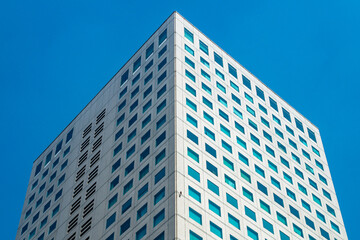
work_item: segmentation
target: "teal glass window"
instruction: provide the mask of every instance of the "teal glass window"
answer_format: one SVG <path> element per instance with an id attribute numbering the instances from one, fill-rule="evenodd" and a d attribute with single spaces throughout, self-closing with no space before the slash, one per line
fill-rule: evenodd
<path id="1" fill-rule="evenodd" d="M 187 70 L 185 70 L 185 74 L 187 78 L 188 77 L 191 81 L 196 82 L 196 78 L 195 77 L 192 73 Z"/>
<path id="2" fill-rule="evenodd" d="M 286 180 L 290 183 L 293 184 L 293 181 L 291 176 L 284 172 L 283 171 L 283 176 L 285 180 Z"/>
<path id="3" fill-rule="evenodd" d="M 303 233 L 302 229 L 295 224 L 293 222 L 293 226 L 294 232 L 298 234 L 299 236 L 303 237 L 304 236 Z"/>
<path id="4" fill-rule="evenodd" d="M 186 98 L 186 105 L 190 107 L 190 108 L 196 112 L 197 112 L 197 105 L 190 100 Z"/>
<path id="5" fill-rule="evenodd" d="M 219 102 L 226 107 L 227 107 L 227 101 L 219 95 L 218 96 L 218 102 Z"/>
<path id="6" fill-rule="evenodd" d="M 284 224 L 286 227 L 287 225 L 287 221 L 286 217 L 279 213 L 280 212 L 275 212 L 277 213 L 277 220 Z"/>
<path id="7" fill-rule="evenodd" d="M 264 170 L 255 164 L 255 170 L 258 174 L 264 178 L 265 178 L 265 174 Z"/>
<path id="8" fill-rule="evenodd" d="M 242 77 L 243 81 L 243 84 L 248 88 L 251 90 L 251 84 L 250 80 L 243 75 Z"/>
<path id="9" fill-rule="evenodd" d="M 165 196 L 165 188 L 164 186 L 161 190 L 154 195 L 154 205 L 155 205 L 161 201 Z"/>
<path id="10" fill-rule="evenodd" d="M 194 50 L 187 45 L 185 43 L 185 50 L 193 56 L 194 56 Z"/>
<path id="11" fill-rule="evenodd" d="M 283 199 L 278 196 L 274 193 L 273 195 L 274 197 L 274 201 L 280 205 L 280 206 L 284 207 L 284 204 Z"/>
<path id="12" fill-rule="evenodd" d="M 156 155 L 155 160 L 155 165 L 159 163 L 159 162 L 165 158 L 166 154 L 166 149 L 163 149 L 160 153 Z M 149 148 L 148 146 L 147 151 Z"/>
<path id="13" fill-rule="evenodd" d="M 129 199 L 129 200 L 125 202 L 122 206 L 122 214 L 124 214 L 127 210 L 131 208 L 132 204 L 132 198 Z"/>
<path id="14" fill-rule="evenodd" d="M 311 212 L 311 208 L 309 204 L 305 201 L 302 199 L 301 202 L 303 207 L 310 212 Z"/>
<path id="15" fill-rule="evenodd" d="M 200 173 L 195 170 L 189 166 L 188 167 L 188 175 L 195 179 L 196 181 L 200 182 Z"/>
<path id="16" fill-rule="evenodd" d="M 210 138 L 211 139 L 215 141 L 215 133 L 214 133 L 206 127 L 204 127 L 204 134 Z"/>
<path id="17" fill-rule="evenodd" d="M 236 189 L 236 184 L 235 180 L 234 180 L 227 175 L 225 173 L 224 177 L 225 179 L 225 183 L 226 183 L 233 188 Z"/>
<path id="18" fill-rule="evenodd" d="M 154 177 L 154 184 L 157 184 L 160 180 L 164 178 L 166 173 L 165 168 L 165 167 L 161 169 Z"/>
<path id="19" fill-rule="evenodd" d="M 315 226 L 314 222 L 305 216 L 305 223 L 314 230 L 315 230 Z"/>
<path id="20" fill-rule="evenodd" d="M 290 122 L 291 122 L 291 118 L 290 114 L 286 109 L 282 108 L 284 118 L 286 119 Z"/>
<path id="21" fill-rule="evenodd" d="M 249 163 L 248 158 L 244 156 L 244 155 L 239 152 L 238 151 L 238 156 L 239 160 L 247 165 L 249 165 Z"/>
<path id="22" fill-rule="evenodd" d="M 138 199 L 139 199 L 145 195 L 148 191 L 148 183 L 146 183 L 143 187 L 138 190 Z"/>
<path id="23" fill-rule="evenodd" d="M 202 83 L 202 89 L 206 91 L 204 92 L 206 92 L 211 95 L 212 95 L 212 89 L 209 87 L 204 83 Z"/>
<path id="24" fill-rule="evenodd" d="M 290 190 L 287 188 L 286 187 L 286 191 L 287 195 L 295 201 L 296 201 L 296 197 L 295 193 Z"/>
<path id="25" fill-rule="evenodd" d="M 201 70 L 201 75 L 206 79 L 209 81 L 211 81 L 211 78 L 209 74 L 202 69 Z"/>
<path id="26" fill-rule="evenodd" d="M 219 116 L 221 117 L 228 122 L 229 122 L 229 116 L 224 112 L 220 109 L 219 110 Z"/>
<path id="27" fill-rule="evenodd" d="M 286 234 L 281 231 L 279 231 L 280 233 L 280 239 L 283 240 L 290 240 L 290 237 L 286 235 Z"/>
<path id="28" fill-rule="evenodd" d="M 247 227 L 247 234 L 251 239 L 255 240 L 259 240 L 258 233 L 249 227 Z"/>
<path id="29" fill-rule="evenodd" d="M 234 166 L 233 162 L 232 162 L 228 159 L 225 157 L 223 157 L 223 162 L 225 166 L 226 166 L 233 171 L 234 171 Z"/>
<path id="30" fill-rule="evenodd" d="M 137 220 L 138 220 L 146 214 L 148 209 L 147 204 L 147 203 L 143 205 L 137 212 Z"/>
<path id="31" fill-rule="evenodd" d="M 245 130 L 243 126 L 237 122 L 235 121 L 234 120 L 235 126 L 235 128 L 241 132 L 241 133 L 245 134 Z"/>
<path id="32" fill-rule="evenodd" d="M 268 193 L 267 189 L 264 185 L 259 182 L 257 182 L 257 188 L 262 192 L 267 195 L 268 195 Z"/>
<path id="33" fill-rule="evenodd" d="M 311 139 L 316 143 L 317 142 L 316 137 L 314 132 L 308 128 L 307 127 L 308 133 L 308 135 L 310 139 Z"/>
<path id="34" fill-rule="evenodd" d="M 204 111 L 203 110 L 203 115 L 204 119 L 205 119 L 212 124 L 214 124 L 214 118 L 209 115 L 209 114 Z"/>
<path id="35" fill-rule="evenodd" d="M 323 166 L 324 165 L 319 162 L 320 161 L 315 160 L 316 166 L 320 168 L 322 170 L 324 170 Z"/>
<path id="36" fill-rule="evenodd" d="M 246 206 L 245 207 L 245 214 L 250 218 L 256 222 L 256 216 L 255 212 L 251 210 L 251 209 Z"/>
<path id="37" fill-rule="evenodd" d="M 233 94 L 231 94 L 231 97 L 233 101 L 240 105 L 241 105 L 241 100 Z"/>
<path id="38" fill-rule="evenodd" d="M 210 200 L 209 201 L 209 209 L 216 214 L 220 216 L 221 216 L 221 208 L 216 204 Z"/>
<path id="39" fill-rule="evenodd" d="M 202 99 L 203 103 L 208 107 L 211 109 L 213 109 L 213 105 L 211 101 L 210 101 L 206 98 L 203 96 Z"/>
<path id="40" fill-rule="evenodd" d="M 237 79 L 237 72 L 236 68 L 235 68 L 230 64 L 228 62 L 228 69 L 230 74 Z"/>
<path id="41" fill-rule="evenodd" d="M 302 122 L 300 122 L 296 117 L 295 119 L 296 126 L 300 131 L 304 132 L 304 130 Z"/>
<path id="42" fill-rule="evenodd" d="M 200 62 L 207 67 L 210 68 L 210 66 L 209 62 L 207 62 L 204 58 L 200 57 Z"/>
<path id="43" fill-rule="evenodd" d="M 251 107 L 247 106 L 246 107 L 247 111 L 252 115 L 255 117 L 256 117 L 256 113 L 255 112 Z"/>
<path id="44" fill-rule="evenodd" d="M 261 116 L 261 121 L 266 127 L 270 128 L 270 125 L 268 121 L 262 117 Z"/>
<path id="45" fill-rule="evenodd" d="M 214 61 L 220 65 L 222 68 L 223 66 L 223 60 L 221 56 L 219 56 L 215 51 L 214 54 Z"/>
<path id="46" fill-rule="evenodd" d="M 219 195 L 219 187 L 215 184 L 209 180 L 207 180 L 207 185 L 208 189 L 215 193 L 217 195 Z"/>
<path id="47" fill-rule="evenodd" d="M 251 176 L 243 170 L 241 169 L 240 168 L 240 173 L 241 177 L 247 181 L 247 182 L 251 183 Z"/>
<path id="48" fill-rule="evenodd" d="M 232 153 L 232 146 L 225 141 L 223 140 L 221 140 L 222 147 L 229 152 Z"/>
<path id="49" fill-rule="evenodd" d="M 294 132 L 291 128 L 286 125 L 286 129 L 288 133 L 289 132 L 291 135 L 295 136 L 294 133 Z"/>
<path id="50" fill-rule="evenodd" d="M 316 195 L 312 194 L 313 200 L 315 202 L 321 206 L 322 206 L 322 204 L 320 198 L 319 199 Z"/>
<path id="51" fill-rule="evenodd" d="M 231 134 L 229 129 L 224 126 L 225 125 L 220 124 L 220 129 L 223 133 L 229 137 L 231 137 Z"/>
<path id="52" fill-rule="evenodd" d="M 274 233 L 274 229 L 272 224 L 264 219 L 262 219 L 263 225 L 264 228 L 273 234 Z"/>
<path id="53" fill-rule="evenodd" d="M 141 239 L 146 235 L 147 231 L 146 224 L 136 232 L 136 238 L 134 239 L 139 240 Z M 154 221 L 154 226 L 155 224 L 155 219 Z"/>
<path id="54" fill-rule="evenodd" d="M 271 169 L 277 173 L 278 171 L 278 169 L 276 165 L 269 160 L 268 161 L 268 165 L 270 168 Z"/>
<path id="55" fill-rule="evenodd" d="M 264 93 L 261 89 L 256 86 L 256 93 L 259 98 L 261 98 L 264 102 L 265 100 L 265 98 Z"/>
<path id="56" fill-rule="evenodd" d="M 205 144 L 205 151 L 207 152 L 215 158 L 217 157 L 216 150 L 206 143 Z"/>
<path id="57" fill-rule="evenodd" d="M 201 194 L 193 188 L 190 186 L 188 186 L 189 196 L 190 196 L 197 201 L 201 203 Z"/>
<path id="58" fill-rule="evenodd" d="M 257 151 L 254 149 L 252 149 L 253 155 L 254 156 L 261 161 L 264 161 L 262 159 L 262 155 Z"/>
<path id="59" fill-rule="evenodd" d="M 159 36 L 158 42 L 159 40 L 159 45 L 160 45 L 166 40 L 167 36 L 167 29 L 165 29 Z"/>
<path id="60" fill-rule="evenodd" d="M 278 111 L 278 109 L 277 102 L 270 97 L 269 96 L 270 105 L 274 110 Z"/>
<path id="61" fill-rule="evenodd" d="M 253 198 L 253 194 L 248 190 L 244 187 L 242 187 L 242 191 L 244 196 L 250 200 L 253 201 L 254 199 Z"/>
<path id="62" fill-rule="evenodd" d="M 195 127 L 197 128 L 198 124 L 197 120 L 190 115 L 188 114 L 186 114 L 186 117 L 187 121 Z"/>
<path id="63" fill-rule="evenodd" d="M 237 108 L 233 107 L 233 111 L 235 115 L 239 117 L 241 119 L 243 119 L 243 115 L 242 114 Z"/>
<path id="64" fill-rule="evenodd" d="M 139 171 L 139 180 L 141 180 L 148 172 L 149 174 L 149 164 L 146 165 L 146 166 Z"/>
<path id="65" fill-rule="evenodd" d="M 190 207 L 189 208 L 189 217 L 199 224 L 202 225 L 202 215 Z"/>
<path id="66" fill-rule="evenodd" d="M 281 125 L 281 123 L 280 119 L 273 115 L 272 115 L 274 122 L 275 122 L 280 125 Z"/>
<path id="67" fill-rule="evenodd" d="M 112 224 L 115 222 L 116 218 L 116 212 L 112 214 L 106 221 L 106 228 L 107 228 Z"/>
<path id="68" fill-rule="evenodd" d="M 196 97 L 196 90 L 190 86 L 191 85 L 186 84 L 186 90 L 191 94 Z"/>
<path id="69" fill-rule="evenodd" d="M 212 222 L 210 220 L 210 231 L 220 238 L 222 239 L 223 238 L 222 229 L 218 226 Z"/>
<path id="70" fill-rule="evenodd" d="M 133 64 L 133 74 L 141 65 L 141 55 Z"/>
<path id="71" fill-rule="evenodd" d="M 273 149 L 266 145 L 265 144 L 265 149 L 267 153 L 268 153 L 272 156 L 275 157 L 275 153 Z"/>
<path id="72" fill-rule="evenodd" d="M 225 78 L 224 74 L 219 71 L 220 70 L 215 69 L 215 72 L 217 76 L 223 80 L 225 80 Z"/>
<path id="73" fill-rule="evenodd" d="M 306 195 L 307 195 L 307 190 L 304 186 L 299 183 L 298 184 L 298 189 Z"/>
<path id="74" fill-rule="evenodd" d="M 165 211 L 163 208 L 159 213 L 154 216 L 153 221 L 153 227 L 157 226 L 163 219 L 164 221 L 165 215 Z"/>
<path id="75" fill-rule="evenodd" d="M 120 227 L 120 235 L 121 235 L 125 232 L 130 228 L 130 224 L 131 220 L 130 218 L 124 222 Z"/>
<path id="76" fill-rule="evenodd" d="M 252 103 L 253 103 L 253 99 L 250 95 L 245 92 L 244 94 L 246 99 Z"/>
<path id="77" fill-rule="evenodd" d="M 186 28 L 184 28 L 184 34 L 185 38 L 186 38 L 191 42 L 193 43 L 194 41 L 194 37 L 192 32 L 191 32 Z"/>
<path id="78" fill-rule="evenodd" d="M 256 143 L 256 144 L 260 146 L 260 140 L 251 133 L 250 134 L 251 140 Z"/>
<path id="79" fill-rule="evenodd" d="M 185 56 L 185 61 L 188 65 L 194 69 L 195 69 L 195 63 Z"/>
<path id="80" fill-rule="evenodd" d="M 189 234 L 190 236 L 190 240 L 202 240 L 204 239 L 197 234 L 190 230 Z"/>
<path id="81" fill-rule="evenodd" d="M 281 190 L 281 187 L 280 182 L 275 179 L 276 178 L 271 177 L 271 183 L 276 187 Z"/>
<path id="82" fill-rule="evenodd" d="M 191 158 L 197 162 L 199 162 L 199 154 L 198 154 L 193 150 L 189 148 L 187 148 L 187 155 Z"/>
<path id="83" fill-rule="evenodd" d="M 133 186 L 133 180 L 132 179 L 126 184 L 125 185 L 123 189 L 123 195 L 125 195 Z"/>
<path id="84" fill-rule="evenodd" d="M 208 55 L 209 53 L 208 47 L 205 43 L 200 40 L 199 41 L 199 46 L 200 50 L 204 52 L 204 53 Z"/>
<path id="85" fill-rule="evenodd" d="M 240 221 L 235 217 L 229 213 L 228 214 L 228 219 L 229 223 L 235 227 L 235 228 L 240 229 Z"/>
<path id="86" fill-rule="evenodd" d="M 278 129 L 275 127 L 275 132 L 280 138 L 284 139 L 283 133 Z M 289 138 L 289 140 L 290 140 L 290 139 Z"/>
<path id="87" fill-rule="evenodd" d="M 264 202 L 265 201 L 260 200 L 260 207 L 268 213 L 271 214 L 270 206 Z"/>
<path id="88" fill-rule="evenodd" d="M 225 93 L 226 93 L 226 89 L 223 85 L 218 82 L 216 82 L 216 85 L 218 89 Z"/>
<path id="89" fill-rule="evenodd" d="M 206 166 L 207 170 L 208 170 L 216 176 L 218 176 L 218 170 L 214 165 L 207 161 L 206 162 Z"/>
<path id="90" fill-rule="evenodd" d="M 232 88 L 238 92 L 239 92 L 239 86 L 232 81 L 230 81 L 230 85 Z"/>
<path id="91" fill-rule="evenodd" d="M 271 142 L 272 142 L 272 136 L 264 130 L 263 131 L 263 136 Z"/>
<path id="92" fill-rule="evenodd" d="M 334 230 L 338 233 L 340 234 L 340 230 L 339 226 L 334 223 L 331 221 L 329 222 L 331 222 L 331 226 L 333 230 Z"/>
<path id="93" fill-rule="evenodd" d="M 323 229 L 320 227 L 320 232 L 322 236 L 328 240 L 330 240 L 330 236 L 328 232 L 327 232 Z"/>
<path id="94" fill-rule="evenodd" d="M 231 194 L 226 193 L 226 199 L 228 203 L 237 209 L 238 209 L 238 202 L 235 198 L 230 195 Z"/>
<path id="95" fill-rule="evenodd" d="M 287 139 L 289 140 L 289 144 L 295 149 L 297 149 L 297 144 L 293 141 L 291 139 Z"/>
<path id="96" fill-rule="evenodd" d="M 320 157 L 320 153 L 319 150 L 318 150 L 314 147 L 312 145 L 312 150 L 314 153 Z"/>
<path id="97" fill-rule="evenodd" d="M 267 116 L 267 110 L 264 106 L 259 103 L 258 105 L 260 110 L 266 114 Z"/>
<path id="98" fill-rule="evenodd" d="M 160 69 L 163 69 L 161 68 L 165 66 L 167 62 L 167 58 L 165 57 L 158 65 L 158 71 L 160 71 Z"/>

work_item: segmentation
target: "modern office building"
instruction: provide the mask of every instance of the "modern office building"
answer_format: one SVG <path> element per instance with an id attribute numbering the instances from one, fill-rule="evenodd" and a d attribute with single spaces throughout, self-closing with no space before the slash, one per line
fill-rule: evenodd
<path id="1" fill-rule="evenodd" d="M 166 240 L 179 239 L 203 240 L 278 239 L 314 239 L 343 240 L 347 237 L 319 131 L 315 126 L 278 96 L 175 11 L 158 29 L 94 98 L 34 162 L 16 238 L 20 240 L 63 239 L 67 240 L 82 239 Z"/>

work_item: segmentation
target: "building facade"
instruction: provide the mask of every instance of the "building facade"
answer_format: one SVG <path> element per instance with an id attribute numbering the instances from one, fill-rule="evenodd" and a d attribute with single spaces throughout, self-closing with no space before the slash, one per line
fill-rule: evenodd
<path id="1" fill-rule="evenodd" d="M 65 129 L 34 162 L 17 234 L 16 239 L 64 239 L 68 240 L 81 239 L 150 239 L 154 240 L 169 239 L 213 240 L 220 239 L 282 239 L 348 239 L 318 129 L 175 11 Z"/>

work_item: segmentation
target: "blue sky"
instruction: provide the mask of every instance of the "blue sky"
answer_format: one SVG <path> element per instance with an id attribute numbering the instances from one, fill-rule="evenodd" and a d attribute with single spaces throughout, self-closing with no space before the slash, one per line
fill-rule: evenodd
<path id="1" fill-rule="evenodd" d="M 33 161 L 96 94 L 173 11 L 177 10 L 186 18 L 286 101 L 317 126 L 320 130 L 349 239 L 358 239 L 358 217 L 360 213 L 359 194 L 360 156 L 356 153 L 359 143 L 360 129 L 358 124 L 360 99 L 358 91 L 360 87 L 359 75 L 360 35 L 360 5 L 359 1 L 225 1 L 152 1 L 131 3 L 134 1 L 14 1 L 0 2 L 0 98 L 2 135 L 0 139 L 2 171 L 0 175 L 2 194 L 0 201 L 0 223 L 2 239 L 14 239 L 20 216 Z"/>

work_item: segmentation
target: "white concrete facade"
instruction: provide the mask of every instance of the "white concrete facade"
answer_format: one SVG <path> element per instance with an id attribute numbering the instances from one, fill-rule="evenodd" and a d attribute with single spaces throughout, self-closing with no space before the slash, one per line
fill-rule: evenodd
<path id="1" fill-rule="evenodd" d="M 245 69 L 175 11 L 119 71 L 98 94 L 34 162 L 16 239 L 107 239 L 232 239 L 312 239 L 347 239 L 346 233 L 319 132 L 317 128 Z M 303 129 L 295 123 L 295 118 L 302 124 Z"/>

